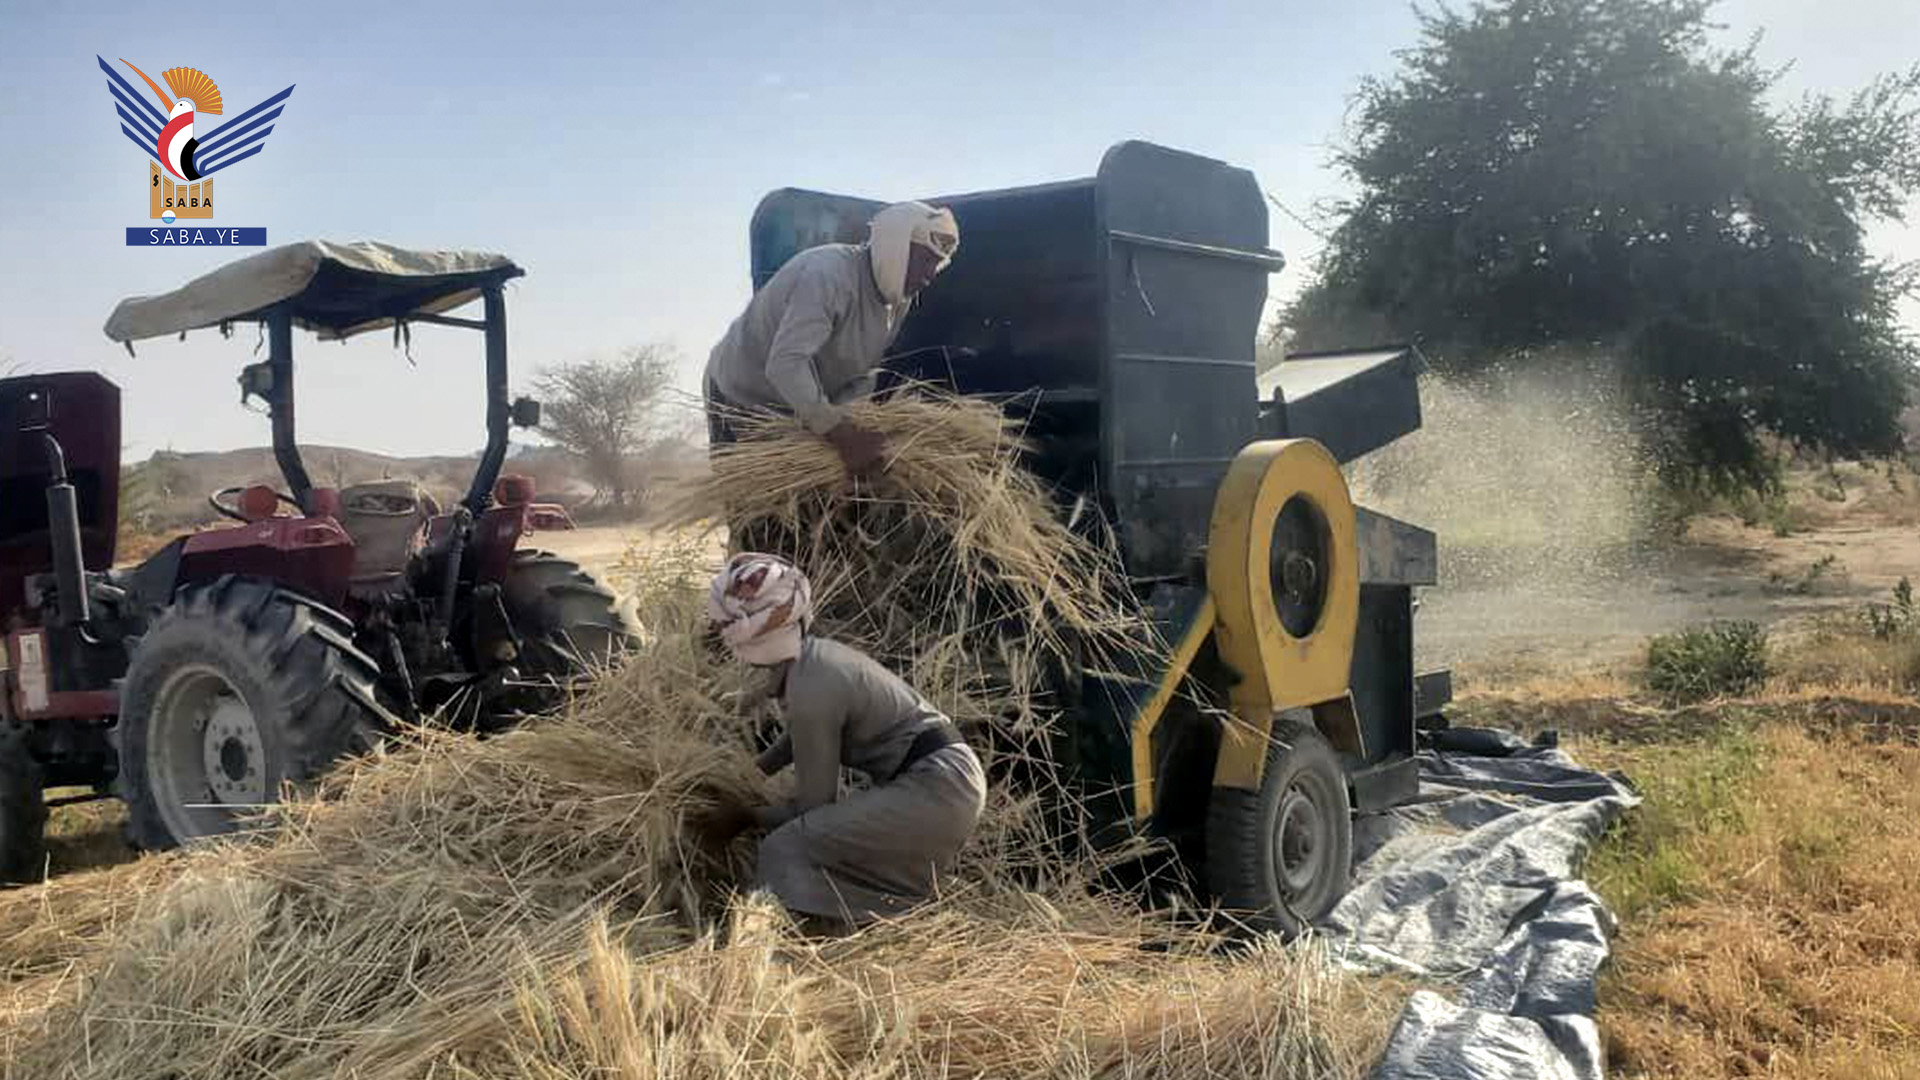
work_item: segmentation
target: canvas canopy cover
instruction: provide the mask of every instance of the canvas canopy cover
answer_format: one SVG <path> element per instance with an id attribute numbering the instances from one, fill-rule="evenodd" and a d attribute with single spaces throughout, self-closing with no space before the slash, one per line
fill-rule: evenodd
<path id="1" fill-rule="evenodd" d="M 295 325 L 328 339 L 338 339 L 391 326 L 413 314 L 446 312 L 477 299 L 483 286 L 520 276 L 525 272 L 504 255 L 483 252 L 410 250 L 374 241 L 343 243 L 314 240 L 276 247 L 220 267 L 168 293 L 124 299 L 115 308 L 103 329 L 111 339 L 124 343 L 240 321 L 264 320 L 270 308 L 287 305 Z"/>

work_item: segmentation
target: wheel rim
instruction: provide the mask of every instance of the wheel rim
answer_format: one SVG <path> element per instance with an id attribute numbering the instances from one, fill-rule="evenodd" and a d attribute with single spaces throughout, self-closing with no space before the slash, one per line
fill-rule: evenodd
<path id="1" fill-rule="evenodd" d="M 230 831 L 237 813 L 268 802 L 269 777 L 263 740 L 252 708 L 234 685 L 218 671 L 205 665 L 186 665 L 169 675 L 159 690 L 149 721 L 147 769 L 151 788 L 162 819 L 177 839 L 183 840 Z"/>
<path id="2" fill-rule="evenodd" d="M 1322 878 L 1331 846 L 1325 834 L 1325 819 L 1321 808 L 1311 794 L 1298 784 L 1288 786 L 1277 809 L 1273 836 L 1275 877 L 1283 894 L 1290 898 L 1300 897 L 1310 891 Z"/>

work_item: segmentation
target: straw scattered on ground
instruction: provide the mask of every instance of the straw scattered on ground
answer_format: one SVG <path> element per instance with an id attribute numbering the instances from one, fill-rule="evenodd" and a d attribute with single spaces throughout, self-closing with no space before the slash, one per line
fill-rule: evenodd
<path id="1" fill-rule="evenodd" d="M 761 686 L 702 639 L 695 567 L 649 564 L 640 575 L 651 645 L 553 716 L 491 740 L 422 732 L 338 771 L 316 792 L 273 810 L 251 836 L 0 894 L 0 1076 L 48 1080 L 227 1080 L 231 1078 L 523 1078 L 783 1076 L 1231 1076 L 1359 1078 L 1377 1055 L 1400 999 L 1394 986 L 1354 979 L 1311 948 L 1235 950 L 1091 885 L 1088 863 L 1054 858 L 1041 843 L 1041 797 L 1002 786 L 939 903 L 841 940 L 804 938 L 766 897 L 745 893 L 753 844 L 715 832 L 734 809 L 774 794 L 751 766 Z M 1042 491 L 1013 468 L 1014 441 L 989 408 L 944 402 L 896 402 L 862 415 L 897 437 L 887 486 L 848 488 L 837 462 L 806 435 L 769 431 L 805 469 L 755 490 L 829 519 L 815 539 L 834 555 L 822 627 L 907 662 L 953 708 L 1044 717 L 1047 659 L 1130 638 L 1133 615 L 1089 582 L 1111 569 L 1102 547 L 1062 527 Z M 705 497 L 745 495 L 724 458 Z M 911 532 L 923 562 L 900 574 L 896 540 Z M 902 582 L 937 563 L 946 578 Z M 944 423 L 938 442 L 905 433 Z"/>

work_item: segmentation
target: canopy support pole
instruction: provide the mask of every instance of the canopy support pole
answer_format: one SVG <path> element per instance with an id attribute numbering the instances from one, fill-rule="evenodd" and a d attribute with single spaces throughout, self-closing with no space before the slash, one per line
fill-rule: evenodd
<path id="1" fill-rule="evenodd" d="M 292 362 L 292 318 L 290 310 L 283 305 L 271 309 L 267 314 L 269 345 L 269 365 L 272 376 L 272 387 L 268 400 L 275 458 L 295 500 L 307 512 L 313 512 L 309 502 L 312 485 L 297 447 L 296 438 L 294 380 Z"/>
<path id="2" fill-rule="evenodd" d="M 512 406 L 509 400 L 504 294 L 502 285 L 496 282 L 483 286 L 486 367 L 487 425 L 488 439 L 469 491 L 462 502 L 476 518 L 491 504 L 493 489 L 508 450 Z"/>

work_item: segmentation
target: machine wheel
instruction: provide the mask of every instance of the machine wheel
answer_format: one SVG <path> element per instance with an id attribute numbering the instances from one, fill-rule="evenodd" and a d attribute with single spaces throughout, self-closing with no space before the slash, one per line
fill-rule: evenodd
<path id="1" fill-rule="evenodd" d="M 521 673 L 531 678 L 563 682 L 576 676 L 594 673 L 639 644 L 641 630 L 632 610 L 576 563 L 542 550 L 515 551 L 513 562 L 502 583 L 502 601 L 522 641 Z"/>
<path id="2" fill-rule="evenodd" d="M 340 757 L 373 748 L 393 720 L 375 698 L 376 664 L 350 644 L 351 627 L 335 614 L 265 581 L 230 576 L 182 590 L 135 646 L 124 685 L 120 741 L 120 785 L 129 813 L 129 835 L 137 846 L 158 850 L 237 828 L 245 807 L 274 802 L 283 783 L 312 780 Z"/>
<path id="3" fill-rule="evenodd" d="M 1224 787 L 1212 791 L 1206 835 L 1207 878 L 1217 900 L 1254 929 L 1292 937 L 1328 913 L 1348 890 L 1352 857 L 1351 812 L 1343 770 L 1332 748 L 1312 725 L 1284 718 L 1275 719 L 1260 789 L 1256 792 Z"/>
<path id="4" fill-rule="evenodd" d="M 48 814 L 44 799 L 40 769 L 33 759 L 23 730 L 9 723 L 0 722 L 0 887 L 41 882 L 45 872 L 45 830 Z"/>

